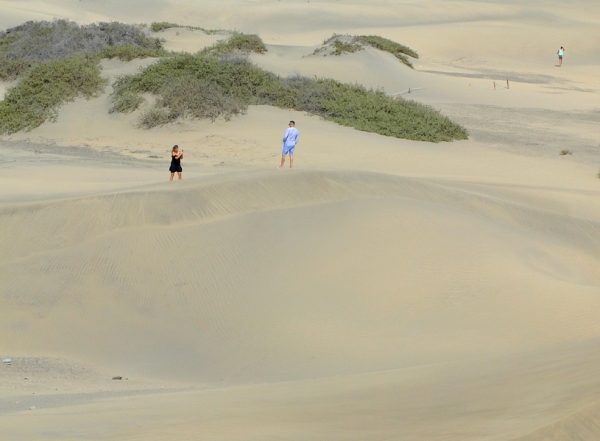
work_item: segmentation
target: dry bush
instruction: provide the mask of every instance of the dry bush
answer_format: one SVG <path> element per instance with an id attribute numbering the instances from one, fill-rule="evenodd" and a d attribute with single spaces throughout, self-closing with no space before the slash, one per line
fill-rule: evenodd
<path id="1" fill-rule="evenodd" d="M 14 78 L 23 73 L 30 67 L 39 62 L 51 60 L 61 60 L 81 55 L 100 54 L 104 50 L 109 57 L 129 58 L 143 56 L 161 56 L 163 51 L 161 39 L 147 37 L 140 28 L 135 26 L 116 22 L 82 25 L 66 20 L 56 20 L 52 22 L 44 21 L 30 21 L 0 33 L 0 77 L 7 79 Z"/>
<path id="2" fill-rule="evenodd" d="M 217 60 L 218 60 L 219 64 L 242 65 L 250 65 L 251 61 L 249 60 L 248 55 L 240 52 L 233 52 L 220 55 Z"/>
<path id="3" fill-rule="evenodd" d="M 164 108 L 158 108 L 154 107 L 142 113 L 138 121 L 138 126 L 144 128 L 149 129 L 158 126 L 166 124 L 174 121 L 170 114 L 169 110 Z"/>

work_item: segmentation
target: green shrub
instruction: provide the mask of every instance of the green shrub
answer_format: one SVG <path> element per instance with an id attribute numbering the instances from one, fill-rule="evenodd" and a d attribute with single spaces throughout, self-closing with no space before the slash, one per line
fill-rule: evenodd
<path id="1" fill-rule="evenodd" d="M 317 48 L 313 51 L 312 55 L 316 55 L 321 53 L 325 51 L 326 49 L 327 48 L 323 46 L 318 48 Z M 326 56 L 326 54 L 323 54 L 323 56 Z"/>
<path id="2" fill-rule="evenodd" d="M 178 24 L 166 22 L 153 22 L 150 27 L 153 32 L 160 32 L 160 31 L 172 28 L 182 28 L 183 26 L 178 25 Z"/>
<path id="3" fill-rule="evenodd" d="M 219 86 L 200 79 L 193 75 L 188 75 L 168 79 L 160 93 L 160 98 L 152 109 L 141 116 L 140 123 L 142 127 L 148 128 L 181 118 L 191 117 L 200 119 L 205 118 L 215 121 L 219 116 L 229 121 L 232 116 L 244 113 L 247 107 L 236 98 L 223 92 Z"/>
<path id="4" fill-rule="evenodd" d="M 363 86 L 343 84 L 332 80 L 318 80 L 325 86 L 324 91 L 317 99 L 317 103 L 320 110 L 314 112 L 345 126 L 353 127 L 359 130 L 376 133 L 387 136 L 422 141 L 450 141 L 454 139 L 465 139 L 469 136 L 466 130 L 428 106 L 399 98 L 391 98 L 381 91 L 366 90 Z"/>
<path id="5" fill-rule="evenodd" d="M 407 57 L 418 58 L 418 53 L 406 46 L 400 44 L 388 39 L 378 36 L 371 35 L 367 36 L 356 36 L 333 34 L 330 38 L 325 40 L 322 47 L 317 49 L 312 53 L 315 55 L 330 48 L 329 55 L 341 55 L 345 53 L 352 53 L 363 49 L 365 45 L 373 47 L 377 49 L 391 53 L 409 67 L 413 68 L 412 64 Z"/>
<path id="6" fill-rule="evenodd" d="M 221 55 L 235 52 L 239 52 L 244 54 L 248 54 L 252 52 L 261 54 L 267 52 L 267 49 L 259 35 L 238 33 L 237 32 L 232 34 L 230 38 L 218 42 L 214 45 L 204 50 L 203 52 L 215 55 Z"/>
<path id="7" fill-rule="evenodd" d="M 100 58 L 112 59 L 117 58 L 123 61 L 130 61 L 137 58 L 157 58 L 174 55 L 173 53 L 160 48 L 148 48 L 128 45 L 126 46 L 111 46 L 104 49 L 98 54 Z"/>
<path id="8" fill-rule="evenodd" d="M 380 50 L 385 51 L 390 53 L 400 60 L 406 65 L 413 68 L 412 64 L 407 56 L 417 59 L 419 58 L 418 53 L 410 48 L 383 37 L 371 35 L 365 36 L 357 36 L 358 41 L 362 42 Z"/>
<path id="9" fill-rule="evenodd" d="M 0 34 L 0 49 L 4 49 L 8 47 L 12 44 L 16 42 L 20 37 L 21 36 L 14 34 L 9 33 L 11 32 L 4 32 Z"/>
<path id="10" fill-rule="evenodd" d="M 160 31 L 172 28 L 181 28 L 191 30 L 198 30 L 203 32 L 208 35 L 216 34 L 222 32 L 221 30 L 211 29 L 207 29 L 200 27 L 185 25 L 181 25 L 173 23 L 167 22 L 153 22 L 151 25 L 151 30 L 155 32 L 160 32 Z"/>
<path id="11" fill-rule="evenodd" d="M 261 89 L 265 88 L 267 83 L 274 81 L 275 75 L 258 68 L 250 63 L 241 64 L 223 62 L 220 58 L 202 53 L 197 55 L 179 54 L 169 58 L 165 58 L 143 70 L 141 73 L 118 78 L 114 85 L 115 92 L 113 98 L 114 102 L 118 101 L 121 94 L 128 92 L 141 93 L 152 93 L 159 96 L 167 83 L 172 79 L 184 76 L 193 76 L 207 83 L 216 85 L 227 94 L 235 97 L 248 105 Z"/>
<path id="12" fill-rule="evenodd" d="M 117 96 L 113 101 L 113 105 L 108 113 L 130 113 L 137 109 L 145 100 L 137 93 L 130 91 L 125 91 Z"/>
<path id="13" fill-rule="evenodd" d="M 64 60 L 55 60 L 39 63 L 31 68 L 24 78 L 14 87 L 8 90 L 3 101 L 0 101 L 0 134 L 12 133 L 25 129 L 31 129 L 37 127 L 47 120 L 52 120 L 56 118 L 58 108 L 65 102 L 72 101 L 79 95 L 89 98 L 95 96 L 102 91 L 107 81 L 100 74 L 100 67 L 97 59 L 82 57 L 76 57 Z"/>
<path id="14" fill-rule="evenodd" d="M 334 33 L 330 38 L 324 40 L 322 47 L 316 49 L 312 54 L 317 54 L 321 52 L 328 51 L 327 55 L 341 56 L 345 53 L 353 53 L 364 49 L 362 45 L 355 36 L 338 34 Z"/>
<path id="15" fill-rule="evenodd" d="M 143 115 L 139 125 L 149 127 L 186 116 L 216 119 L 242 113 L 248 104 L 262 104 L 308 112 L 356 129 L 401 138 L 437 142 L 468 138 L 468 133 L 464 128 L 454 123 L 431 107 L 399 98 L 391 98 L 381 91 L 368 90 L 362 86 L 345 84 L 329 79 L 320 79 L 297 76 L 288 78 L 281 78 L 237 57 L 217 57 L 210 50 L 196 55 L 183 54 L 164 59 L 136 74 L 119 78 L 115 84 L 115 92 L 113 98 L 113 110 L 118 111 L 122 98 L 132 94 L 153 93 L 159 97 L 155 107 Z"/>
<path id="16" fill-rule="evenodd" d="M 262 104 L 269 104 L 284 108 L 290 108 L 321 116 L 336 123 L 361 130 L 399 138 L 435 142 L 468 138 L 468 133 L 464 128 L 454 123 L 431 107 L 399 98 L 393 98 L 380 91 L 369 90 L 359 85 L 344 84 L 331 79 L 316 79 L 296 76 L 280 80 L 269 90 L 269 94 L 261 93 L 259 97 Z"/>
<path id="17" fill-rule="evenodd" d="M 363 46 L 359 44 L 354 43 L 350 43 L 344 42 L 338 39 L 336 39 L 333 44 L 333 50 L 330 55 L 340 56 L 344 53 L 353 53 L 358 51 L 363 50 Z"/>
<path id="18" fill-rule="evenodd" d="M 32 65 L 32 63 L 27 61 L 21 60 L 9 60 L 4 54 L 0 53 L 0 80 L 7 81 L 15 79 L 29 69 Z"/>

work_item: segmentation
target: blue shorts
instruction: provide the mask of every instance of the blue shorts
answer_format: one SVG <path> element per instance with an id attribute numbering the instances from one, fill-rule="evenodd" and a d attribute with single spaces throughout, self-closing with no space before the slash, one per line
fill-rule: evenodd
<path id="1" fill-rule="evenodd" d="M 284 144 L 282 151 L 282 156 L 284 156 L 287 154 L 293 155 L 294 154 L 295 146 L 285 146 Z"/>

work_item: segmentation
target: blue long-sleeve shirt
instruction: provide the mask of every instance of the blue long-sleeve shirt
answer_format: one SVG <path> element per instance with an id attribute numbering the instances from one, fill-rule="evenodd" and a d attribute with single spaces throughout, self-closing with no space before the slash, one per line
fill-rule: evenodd
<path id="1" fill-rule="evenodd" d="M 295 127 L 291 127 L 286 130 L 286 131 L 283 138 L 283 142 L 284 146 L 288 147 L 292 147 L 296 145 L 299 139 L 299 132 Z"/>

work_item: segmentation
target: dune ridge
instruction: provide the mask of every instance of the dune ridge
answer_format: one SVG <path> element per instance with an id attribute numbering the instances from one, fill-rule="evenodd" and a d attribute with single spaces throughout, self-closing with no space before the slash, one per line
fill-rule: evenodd
<path id="1" fill-rule="evenodd" d="M 421 179 L 362 172 L 316 171 L 300 171 L 290 175 L 278 175 L 268 172 L 244 172 L 208 177 L 198 180 L 186 181 L 175 189 L 167 184 L 160 184 L 134 191 L 18 206 L 0 207 L 0 224 L 7 233 L 1 259 L 8 260 L 27 255 L 27 241 L 35 243 L 36 251 L 70 246 L 81 241 L 124 228 L 155 226 L 167 226 L 197 221 L 212 221 L 249 212 L 277 209 L 365 197 L 397 197 L 424 201 L 478 214 L 500 222 L 537 232 L 549 233 L 591 250 L 597 250 L 600 223 L 585 219 L 579 219 L 564 214 L 548 212 L 463 189 L 458 189 Z M 16 240 L 24 246 L 16 248 L 10 245 Z M 89 216 L 89 213 L 102 213 L 102 216 Z M 294 190 L 283 191 L 286 187 Z"/>
<path id="2" fill-rule="evenodd" d="M 5 235 L 2 243 L 3 311 L 0 315 L 9 350 L 39 351 L 44 347 L 64 356 L 73 355 L 101 362 L 104 357 L 145 375 L 165 375 L 165 368 L 191 380 L 232 383 L 248 381 L 287 380 L 337 372 L 353 373 L 518 350 L 597 336 L 600 329 L 593 318 L 600 280 L 595 270 L 599 261 L 598 223 L 554 213 L 417 179 L 359 172 L 309 171 L 287 174 L 274 171 L 233 173 L 148 189 L 1 209 L 0 220 Z M 489 285 L 508 296 L 483 298 L 479 290 Z M 531 290 L 517 312 L 513 311 L 513 301 Z M 572 304 L 565 292 L 577 293 L 578 302 Z M 353 345 L 337 348 L 336 341 L 354 341 Z M 482 325 L 484 317 L 496 324 L 492 329 Z"/>

